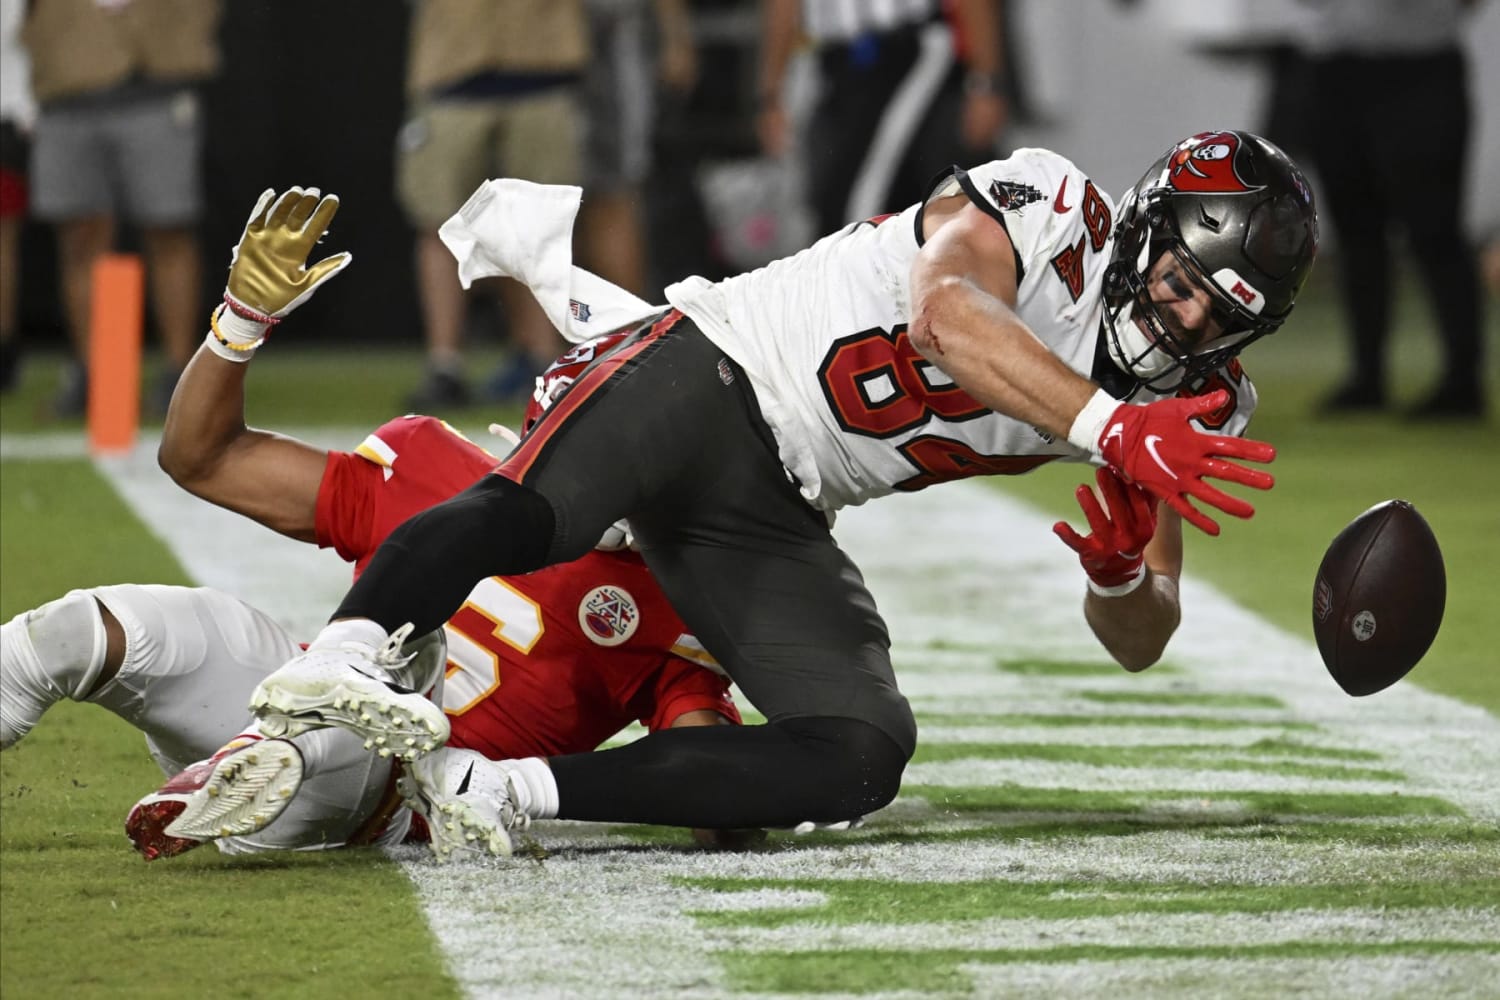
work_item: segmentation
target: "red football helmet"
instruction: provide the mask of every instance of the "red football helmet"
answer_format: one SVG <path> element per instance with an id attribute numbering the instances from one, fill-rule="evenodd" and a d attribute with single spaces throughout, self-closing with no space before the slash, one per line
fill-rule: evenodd
<path id="1" fill-rule="evenodd" d="M 555 360 L 537 379 L 536 385 L 524 413 L 521 431 L 523 436 L 573 383 L 593 361 L 607 353 L 630 332 L 629 328 L 600 336 L 575 346 Z"/>

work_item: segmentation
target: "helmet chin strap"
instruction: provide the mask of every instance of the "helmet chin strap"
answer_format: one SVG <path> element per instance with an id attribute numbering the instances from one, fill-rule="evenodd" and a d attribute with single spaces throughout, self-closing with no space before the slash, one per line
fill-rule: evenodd
<path id="1" fill-rule="evenodd" d="M 1104 320 L 1107 327 L 1106 341 L 1112 360 L 1123 372 L 1142 383 L 1148 383 L 1164 374 L 1178 362 L 1173 356 L 1159 347 L 1155 338 L 1134 321 L 1134 313 L 1138 305 L 1136 295 L 1132 293 L 1114 316 L 1109 315 L 1107 305 Z M 1152 234 L 1148 229 L 1132 266 L 1135 274 L 1143 278 L 1149 271 L 1153 259 L 1152 248 Z"/>
<path id="2" fill-rule="evenodd" d="M 1124 305 L 1112 321 L 1114 331 L 1112 336 L 1107 337 L 1107 343 L 1113 360 L 1123 371 L 1143 382 L 1148 382 L 1167 372 L 1177 361 L 1168 353 L 1160 349 L 1155 340 L 1136 324 L 1133 315 L 1137 304 L 1133 299 Z"/>

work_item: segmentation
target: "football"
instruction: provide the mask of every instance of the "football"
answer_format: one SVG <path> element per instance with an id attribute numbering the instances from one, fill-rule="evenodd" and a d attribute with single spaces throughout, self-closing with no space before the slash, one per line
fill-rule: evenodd
<path id="1" fill-rule="evenodd" d="M 1365 696 L 1387 688 L 1406 675 L 1424 655 L 1436 637 L 1445 607 L 1446 581 L 1442 553 L 1428 523 L 1409 501 L 1394 499 L 1378 504 L 1358 516 L 1332 540 L 1317 571 L 1313 596 L 1313 629 L 1321 656 L 1334 681 L 1351 696 Z"/>

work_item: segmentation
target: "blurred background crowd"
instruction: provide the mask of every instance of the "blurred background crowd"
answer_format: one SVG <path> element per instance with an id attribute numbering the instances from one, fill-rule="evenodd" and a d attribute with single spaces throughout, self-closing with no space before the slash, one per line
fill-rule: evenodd
<path id="1" fill-rule="evenodd" d="M 146 266 L 149 346 L 160 359 L 143 391 L 147 413 L 162 413 L 178 373 L 196 347 L 248 209 L 264 187 L 316 186 L 344 200 L 329 246 L 354 251 L 355 267 L 297 318 L 299 342 L 410 344 L 414 363 L 405 407 L 425 410 L 523 398 L 562 343 L 524 288 L 503 283 L 465 293 L 436 230 L 487 176 L 584 186 L 574 257 L 582 265 L 655 302 L 667 284 L 690 273 L 719 278 L 794 251 L 843 224 L 910 205 L 937 171 L 1036 144 L 1061 151 L 1116 195 L 1173 140 L 1202 129 L 1249 126 L 1280 143 L 1310 170 L 1323 208 L 1326 277 L 1342 305 L 1349 371 L 1328 373 L 1327 412 L 1387 408 L 1392 289 L 1411 273 L 1433 315 L 1439 378 L 1414 414 L 1466 418 L 1485 412 L 1483 313 L 1500 289 L 1500 5 L 1456 0 L 576 0 L 0 0 L 0 387 L 10 392 L 27 373 L 27 356 L 68 355 L 48 406 L 58 419 L 81 415 L 87 397 L 86 338 L 93 262 L 109 251 L 139 253 Z M 480 371 L 465 354 L 477 343 L 506 345 L 500 365 Z"/>

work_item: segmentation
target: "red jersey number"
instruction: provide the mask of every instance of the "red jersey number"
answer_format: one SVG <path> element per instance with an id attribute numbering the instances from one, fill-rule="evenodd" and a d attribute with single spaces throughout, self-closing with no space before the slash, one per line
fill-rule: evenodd
<path id="1" fill-rule="evenodd" d="M 893 330 L 869 329 L 834 342 L 818 372 L 825 396 L 839 424 L 848 433 L 885 439 L 923 424 L 934 415 L 950 422 L 971 419 L 989 412 L 928 361 L 912 345 L 904 323 Z"/>
<path id="2" fill-rule="evenodd" d="M 825 398 L 841 427 L 850 434 L 885 439 L 926 424 L 933 416 L 952 423 L 977 418 L 991 413 L 912 347 L 905 324 L 891 330 L 871 329 L 834 342 L 818 371 Z M 935 483 L 984 474 L 1021 474 L 1049 460 L 1054 456 L 989 456 L 978 453 L 967 443 L 939 435 L 925 434 L 904 443 L 897 449 L 913 467 L 914 475 L 896 484 L 897 490 L 916 491 Z"/>

